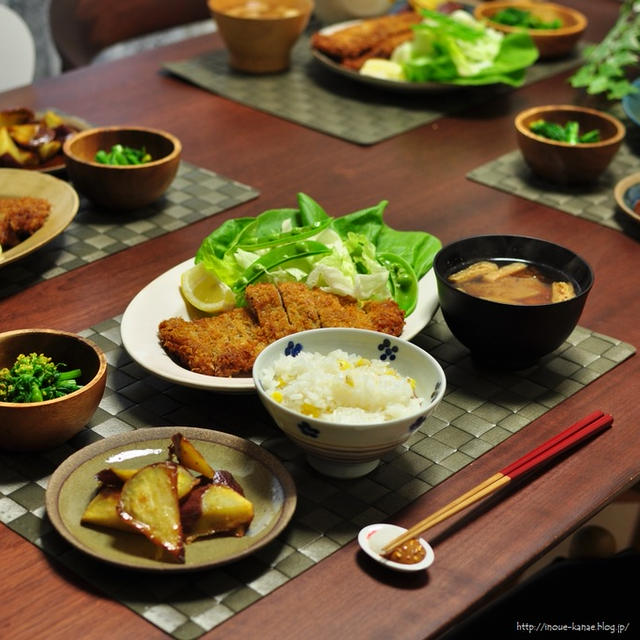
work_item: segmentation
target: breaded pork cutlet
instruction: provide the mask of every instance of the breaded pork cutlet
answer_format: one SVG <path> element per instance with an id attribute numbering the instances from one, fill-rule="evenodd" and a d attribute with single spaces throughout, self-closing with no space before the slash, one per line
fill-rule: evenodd
<path id="1" fill-rule="evenodd" d="M 226 377 L 249 374 L 257 356 L 267 344 L 281 337 L 303 330 L 322 327 L 352 327 L 376 330 L 397 336 L 401 334 L 404 324 L 404 314 L 394 301 L 369 302 L 361 306 L 353 297 L 336 295 L 317 289 L 310 289 L 302 283 L 282 283 L 277 286 L 270 284 L 249 285 L 245 292 L 248 308 L 236 308 L 218 315 L 190 321 L 179 318 L 171 318 L 160 323 L 158 333 L 161 346 L 178 363 L 191 371 L 208 375 Z"/>
<path id="2" fill-rule="evenodd" d="M 413 38 L 413 33 L 410 29 L 400 33 L 394 34 L 382 40 L 362 54 L 356 57 L 350 58 L 342 58 L 341 63 L 344 67 L 358 71 L 360 70 L 366 61 L 372 58 L 378 58 L 389 59 L 396 47 Z"/>
<path id="3" fill-rule="evenodd" d="M 9 197 L 0 199 L 0 246 L 6 249 L 15 246 L 41 228 L 50 213 L 51 204 L 47 199 L 31 197 Z"/>
<path id="4" fill-rule="evenodd" d="M 290 322 L 280 294 L 276 286 L 268 283 L 260 283 L 246 287 L 245 297 L 249 309 L 259 325 L 265 341 L 272 342 L 295 331 Z"/>
<path id="5" fill-rule="evenodd" d="M 296 332 L 306 330 L 319 328 L 322 327 L 315 304 L 313 291 L 303 283 L 295 282 L 285 282 L 277 285 L 286 312 L 291 325 Z"/>
<path id="6" fill-rule="evenodd" d="M 363 309 L 366 313 L 372 325 L 374 330 L 389 334 L 395 336 L 400 336 L 404 328 L 405 318 L 403 311 L 394 300 L 384 300 L 382 301 L 371 301 L 367 302 L 363 305 Z"/>
<path id="7" fill-rule="evenodd" d="M 411 11 L 368 19 L 352 26 L 346 27 L 330 34 L 314 33 L 311 39 L 311 46 L 326 55 L 339 61 L 349 58 L 358 58 L 374 48 L 382 42 L 394 36 L 404 33 L 410 38 L 412 34 L 411 25 L 421 22 L 421 16 Z"/>
<path id="8" fill-rule="evenodd" d="M 351 327 L 367 329 L 374 329 L 365 311 L 361 308 L 356 299 L 349 296 L 339 296 L 325 292 L 320 289 L 313 289 L 312 291 L 314 302 L 322 327 Z"/>
<path id="9" fill-rule="evenodd" d="M 179 318 L 172 318 L 161 322 L 159 326 L 159 337 L 161 345 L 174 360 L 191 371 L 208 375 L 226 377 L 242 374 L 250 371 L 257 356 L 266 346 L 258 325 L 245 308 L 236 308 L 218 315 L 189 321 Z"/>

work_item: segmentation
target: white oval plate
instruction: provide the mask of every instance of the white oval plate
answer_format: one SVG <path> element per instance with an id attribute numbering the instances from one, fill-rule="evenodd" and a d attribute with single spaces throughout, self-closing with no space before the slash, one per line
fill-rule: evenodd
<path id="1" fill-rule="evenodd" d="M 140 291 L 131 301 L 125 311 L 121 323 L 121 334 L 123 345 L 132 358 L 145 369 L 161 378 L 184 386 L 215 391 L 232 392 L 248 392 L 255 391 L 255 385 L 251 375 L 244 377 L 217 377 L 192 372 L 173 361 L 160 345 L 157 334 L 160 322 L 171 317 L 180 317 L 186 320 L 194 318 L 179 289 L 181 274 L 195 264 L 192 258 L 177 265 L 155 279 Z M 438 306 L 438 300 L 435 276 L 432 269 L 419 281 L 419 294 L 416 309 L 406 320 L 404 330 L 400 337 L 409 340 L 422 330 L 430 321 Z"/>
<path id="2" fill-rule="evenodd" d="M 386 544 L 406 531 L 405 528 L 395 525 L 384 523 L 379 523 L 366 526 L 359 532 L 358 539 L 359 544 L 363 551 L 372 558 L 381 564 L 395 570 L 405 572 L 413 572 L 423 570 L 427 568 L 433 563 L 435 556 L 433 549 L 424 539 L 420 538 L 419 540 L 426 553 L 425 557 L 421 562 L 412 564 L 406 564 L 394 562 L 380 555 L 380 551 Z"/>

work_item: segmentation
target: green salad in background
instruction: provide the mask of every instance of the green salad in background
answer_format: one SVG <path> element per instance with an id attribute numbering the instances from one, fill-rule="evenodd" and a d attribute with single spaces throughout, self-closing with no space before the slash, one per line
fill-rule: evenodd
<path id="1" fill-rule="evenodd" d="M 388 203 L 385 199 L 376 205 L 339 217 L 332 217 L 316 202 L 306 194 L 300 192 L 297 196 L 298 207 L 266 210 L 256 217 L 246 217 L 227 220 L 203 241 L 195 257 L 195 264 L 201 264 L 232 290 L 237 305 L 243 305 L 245 287 L 254 282 L 300 281 L 339 295 L 349 295 L 359 300 L 384 299 L 393 298 L 408 316 L 415 309 L 418 295 L 418 281 L 428 272 L 441 245 L 437 238 L 425 232 L 394 230 L 383 221 L 383 213 Z"/>
<path id="2" fill-rule="evenodd" d="M 389 78 L 400 79 L 411 82 L 435 82 L 469 86 L 502 83 L 519 87 L 524 81 L 526 69 L 537 60 L 539 52 L 528 32 L 504 34 L 487 26 L 462 9 L 448 15 L 422 8 L 423 22 L 412 26 L 414 33 L 412 39 L 399 45 L 392 53 L 390 59 L 380 66 L 381 59 L 374 58 L 365 62 L 361 70 L 364 75 L 378 75 L 378 70 L 382 67 Z"/>

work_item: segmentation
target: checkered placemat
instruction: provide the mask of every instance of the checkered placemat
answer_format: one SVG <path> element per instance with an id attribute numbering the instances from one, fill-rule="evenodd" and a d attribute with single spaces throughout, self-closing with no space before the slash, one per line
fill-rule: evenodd
<path id="1" fill-rule="evenodd" d="M 65 231 L 36 252 L 1 269 L 0 274 L 0 298 L 14 294 L 40 281 L 49 279 L 99 259 L 165 234 L 226 210 L 257 197 L 260 193 L 253 188 L 210 171 L 182 161 L 175 179 L 163 198 L 149 206 L 130 212 L 122 213 L 101 211 L 81 195 L 78 214 Z"/>
<path id="2" fill-rule="evenodd" d="M 436 94 L 390 91 L 354 81 L 326 68 L 312 57 L 308 36 L 303 36 L 292 49 L 291 69 L 285 73 L 254 76 L 235 72 L 229 68 L 227 50 L 217 50 L 186 60 L 165 63 L 164 67 L 174 74 L 200 87 L 248 106 L 346 140 L 363 145 L 373 144 L 428 123 L 445 115 L 490 98 L 498 92 L 509 91 L 506 85 L 455 90 Z M 571 57 L 558 61 L 537 63 L 527 71 L 527 84 L 576 66 L 580 59 L 579 51 Z"/>
<path id="3" fill-rule="evenodd" d="M 637 225 L 633 228 L 633 221 L 618 211 L 614 195 L 614 189 L 618 181 L 631 174 L 640 171 L 640 157 L 638 153 L 640 142 L 639 128 L 628 121 L 620 109 L 615 108 L 611 111 L 624 122 L 627 128 L 626 138 L 606 171 L 592 184 L 576 186 L 560 186 L 552 184 L 534 175 L 526 164 L 519 150 L 512 151 L 468 173 L 467 178 L 480 183 L 600 224 L 617 230 L 635 234 L 640 232 Z"/>
<path id="4" fill-rule="evenodd" d="M 0 454 L 0 521 L 46 552 L 110 597 L 128 607 L 176 639 L 193 640 L 208 631 L 353 540 L 362 526 L 389 519 L 397 511 L 635 353 L 634 346 L 578 326 L 561 348 L 535 366 L 519 372 L 493 372 L 476 368 L 466 350 L 453 338 L 439 312 L 431 323 L 414 341 L 438 358 L 447 375 L 447 393 L 434 414 L 413 434 L 409 442 L 387 455 L 376 469 L 362 479 L 337 480 L 321 476 L 307 464 L 301 452 L 274 425 L 256 395 L 227 395 L 176 386 L 150 375 L 130 359 L 120 342 L 119 318 L 111 319 L 81 333 L 101 346 L 109 362 L 107 389 L 98 409 L 87 428 L 63 446 L 41 454 Z M 155 575 L 123 570 L 87 557 L 64 541 L 51 526 L 45 514 L 44 501 L 48 478 L 62 461 L 79 448 L 104 437 L 148 426 L 204 426 L 244 437 L 269 450 L 284 463 L 294 477 L 298 494 L 297 509 L 289 525 L 274 541 L 251 556 L 229 565 L 192 574 L 173 574 L 166 581 Z"/>

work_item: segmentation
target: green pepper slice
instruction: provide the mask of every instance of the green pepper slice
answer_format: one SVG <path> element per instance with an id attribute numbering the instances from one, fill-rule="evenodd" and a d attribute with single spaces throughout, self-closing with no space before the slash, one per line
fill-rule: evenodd
<path id="1" fill-rule="evenodd" d="M 237 239 L 234 245 L 247 250 L 256 250 L 309 238 L 330 226 L 332 220 L 318 203 L 305 194 L 299 192 L 298 197 L 299 209 L 286 208 L 266 210 L 255 218 L 254 223 L 245 228 Z M 281 231 L 287 225 L 291 228 L 287 231 Z"/>
<path id="2" fill-rule="evenodd" d="M 389 272 L 389 284 L 393 298 L 405 313 L 405 316 L 409 316 L 414 310 L 417 304 L 418 294 L 418 279 L 411 265 L 403 258 L 397 254 L 389 253 L 379 253 L 376 257 L 380 264 L 386 268 Z"/>
<path id="3" fill-rule="evenodd" d="M 271 270 L 282 265 L 287 262 L 309 256 L 331 253 L 331 249 L 325 245 L 321 243 L 313 241 L 300 241 L 277 247 L 273 249 L 254 261 L 244 272 L 242 276 L 233 284 L 232 289 L 237 298 L 242 295 L 247 285 L 251 284 Z"/>

